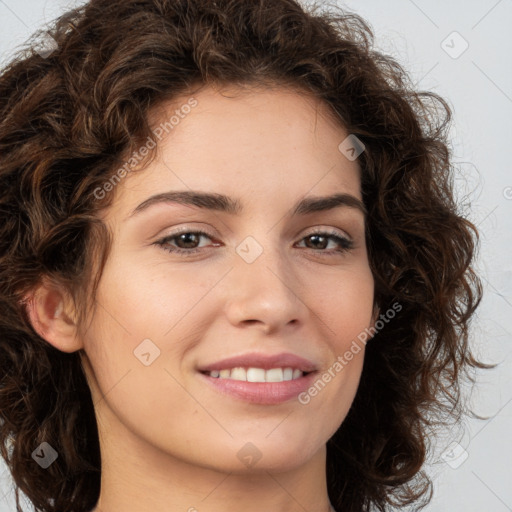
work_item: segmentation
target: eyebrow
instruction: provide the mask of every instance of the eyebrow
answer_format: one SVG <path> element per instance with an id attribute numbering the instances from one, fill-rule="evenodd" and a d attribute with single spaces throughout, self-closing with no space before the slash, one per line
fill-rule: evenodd
<path id="1" fill-rule="evenodd" d="M 126 220 L 139 214 L 155 204 L 166 203 L 175 203 L 237 215 L 243 211 L 243 207 L 241 201 L 219 193 L 210 193 L 198 191 L 171 191 L 154 195 L 145 200 L 135 208 Z M 292 215 L 305 215 L 321 211 L 326 211 L 341 207 L 346 207 L 359 210 L 366 216 L 368 211 L 362 201 L 353 195 L 345 193 L 338 193 L 333 195 L 317 197 L 312 197 L 304 198 L 294 205 Z"/>

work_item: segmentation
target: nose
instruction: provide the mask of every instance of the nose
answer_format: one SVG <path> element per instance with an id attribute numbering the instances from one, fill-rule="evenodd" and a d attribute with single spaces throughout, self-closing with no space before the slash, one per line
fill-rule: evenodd
<path id="1" fill-rule="evenodd" d="M 265 247 L 262 253 L 253 261 L 249 263 L 242 257 L 236 254 L 234 258 L 234 267 L 228 277 L 229 281 L 225 283 L 228 296 L 226 302 L 226 315 L 231 324 L 238 327 L 253 326 L 266 334 L 271 334 L 289 325 L 297 326 L 304 322 L 309 310 L 301 296 L 300 282 L 292 267 L 279 250 Z"/>

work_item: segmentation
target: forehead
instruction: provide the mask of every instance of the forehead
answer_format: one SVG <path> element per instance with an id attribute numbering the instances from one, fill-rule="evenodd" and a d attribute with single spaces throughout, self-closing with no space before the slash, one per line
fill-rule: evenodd
<path id="1" fill-rule="evenodd" d="M 148 116 L 152 130 L 162 136 L 157 142 L 157 157 L 148 167 L 127 177 L 121 185 L 123 201 L 130 204 L 148 194 L 170 190 L 183 190 L 188 189 L 221 192 L 232 197 L 266 198 L 270 201 L 295 202 L 298 195 L 324 195 L 339 191 L 347 192 L 360 197 L 359 163 L 346 158 L 338 147 L 349 134 L 325 103 L 309 94 L 285 88 L 273 89 L 243 89 L 232 87 L 219 90 L 207 86 L 193 95 L 186 95 L 159 104 Z"/>

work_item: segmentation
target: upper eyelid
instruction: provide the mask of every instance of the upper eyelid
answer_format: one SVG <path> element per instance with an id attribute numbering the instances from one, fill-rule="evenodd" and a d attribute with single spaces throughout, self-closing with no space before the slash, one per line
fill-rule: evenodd
<path id="1" fill-rule="evenodd" d="M 187 226 L 182 228 L 178 228 L 174 231 L 169 232 L 168 235 L 163 236 L 172 236 L 183 233 L 198 232 L 202 232 L 210 236 L 209 232 L 211 232 L 211 236 L 215 237 L 219 237 L 222 235 L 218 234 L 216 229 L 208 227 L 205 228 L 201 227 Z M 336 232 L 340 234 L 345 234 L 349 237 L 352 237 L 344 229 L 336 227 L 318 225 L 310 228 L 304 228 L 305 232 L 309 232 L 309 230 L 316 231 L 331 231 Z"/>

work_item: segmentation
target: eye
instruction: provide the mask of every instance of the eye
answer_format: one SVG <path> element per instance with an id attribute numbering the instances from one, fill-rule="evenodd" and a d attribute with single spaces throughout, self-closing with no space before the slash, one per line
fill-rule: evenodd
<path id="1" fill-rule="evenodd" d="M 306 242 L 306 248 L 312 250 L 316 253 L 325 253 L 326 256 L 332 256 L 349 251 L 353 248 L 353 241 L 341 235 L 336 231 L 325 231 L 317 230 L 307 235 L 301 239 L 301 242 L 309 240 L 310 242 Z M 201 252 L 202 247 L 197 247 L 203 237 L 211 240 L 215 237 L 204 231 L 194 231 L 186 230 L 174 233 L 159 240 L 154 244 L 161 247 L 168 252 L 187 256 Z M 335 246 L 334 250 L 325 251 L 330 242 L 334 242 Z M 214 246 L 220 246 L 217 242 Z"/>
<path id="2" fill-rule="evenodd" d="M 336 231 L 325 231 L 317 230 L 305 236 L 301 241 L 310 240 L 313 245 L 312 249 L 316 252 L 324 253 L 327 255 L 333 255 L 333 253 L 341 253 L 346 252 L 353 248 L 353 241 L 341 235 Z M 337 244 L 338 248 L 333 251 L 326 251 L 321 249 L 326 249 L 330 241 L 334 241 L 335 245 Z"/>
<path id="3" fill-rule="evenodd" d="M 156 245 L 160 246 L 165 250 L 172 253 L 188 255 L 200 252 L 201 249 L 193 246 L 203 237 L 211 239 L 214 237 L 203 231 L 190 231 L 184 230 L 180 232 L 172 234 L 156 242 Z M 177 240 L 178 247 L 171 245 L 170 242 Z"/>

